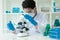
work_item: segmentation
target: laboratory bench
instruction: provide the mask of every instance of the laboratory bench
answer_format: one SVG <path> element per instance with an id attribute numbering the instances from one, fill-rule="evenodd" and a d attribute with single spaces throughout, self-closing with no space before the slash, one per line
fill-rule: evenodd
<path id="1" fill-rule="evenodd" d="M 19 37 L 15 34 L 11 33 L 6 33 L 8 32 L 4 33 L 4 36 L 5 40 L 59 40 L 57 39 L 53 39 L 48 36 L 43 36 L 43 34 L 34 32 L 35 33 L 31 33 L 29 36 L 23 37 Z"/>

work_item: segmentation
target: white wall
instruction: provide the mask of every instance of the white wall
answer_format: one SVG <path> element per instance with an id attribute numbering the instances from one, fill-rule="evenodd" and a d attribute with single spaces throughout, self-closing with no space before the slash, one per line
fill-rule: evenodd
<path id="1" fill-rule="evenodd" d="M 39 0 L 35 3 L 37 3 L 37 11 L 40 12 L 41 12 L 41 8 L 47 7 L 45 8 L 48 9 L 46 8 L 50 9 L 51 4 L 51 0 Z"/>
<path id="2" fill-rule="evenodd" d="M 2 7 L 3 7 L 2 4 L 2 0 L 0 0 L 0 40 L 4 40 L 3 31 L 3 26 L 2 21 L 3 23 L 2 16 L 3 16 L 2 13 L 3 15 L 2 10 L 3 10 Z"/>
<path id="3" fill-rule="evenodd" d="M 11 11 L 12 11 L 13 6 L 14 7 L 17 7 L 22 8 L 21 5 L 23 0 L 4 0 L 4 11 L 8 10 Z"/>

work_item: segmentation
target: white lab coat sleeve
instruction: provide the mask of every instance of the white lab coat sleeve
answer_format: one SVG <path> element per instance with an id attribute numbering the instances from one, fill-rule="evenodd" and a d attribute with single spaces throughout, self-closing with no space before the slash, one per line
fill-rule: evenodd
<path id="1" fill-rule="evenodd" d="M 38 13 L 35 19 L 38 23 L 39 22 L 40 25 L 46 25 L 48 22 L 48 18 L 47 14 L 43 13 Z"/>
<path id="2" fill-rule="evenodd" d="M 38 13 L 35 19 L 38 23 L 38 25 L 40 32 L 42 32 L 43 33 L 45 29 L 46 25 L 48 22 L 48 18 L 46 14 L 42 13 Z M 44 30 L 43 31 L 43 29 L 44 29 Z"/>

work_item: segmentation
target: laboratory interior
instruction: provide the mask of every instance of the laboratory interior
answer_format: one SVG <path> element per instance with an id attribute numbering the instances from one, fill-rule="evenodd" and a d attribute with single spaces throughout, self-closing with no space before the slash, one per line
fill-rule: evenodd
<path id="1" fill-rule="evenodd" d="M 60 40 L 60 7 L 59 3 L 60 5 L 60 0 L 3 0 L 3 16 L 4 14 L 3 19 L 3 31 L 5 39 L 6 40 Z M 30 12 L 27 12 L 28 11 Z"/>

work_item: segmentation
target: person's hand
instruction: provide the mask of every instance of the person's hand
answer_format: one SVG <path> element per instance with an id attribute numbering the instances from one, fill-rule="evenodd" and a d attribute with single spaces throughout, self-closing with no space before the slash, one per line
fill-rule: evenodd
<path id="1" fill-rule="evenodd" d="M 36 27 L 36 32 L 39 33 L 40 33 L 38 25 Z"/>

